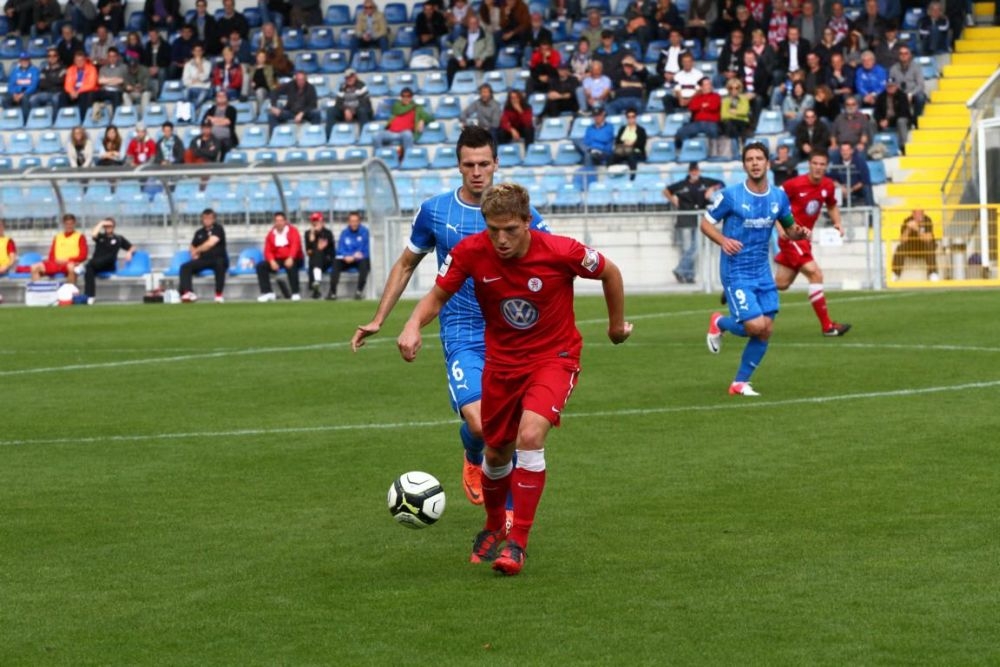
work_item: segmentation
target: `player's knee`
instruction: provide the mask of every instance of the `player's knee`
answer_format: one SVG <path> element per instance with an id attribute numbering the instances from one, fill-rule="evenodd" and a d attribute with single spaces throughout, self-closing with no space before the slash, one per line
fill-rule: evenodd
<path id="1" fill-rule="evenodd" d="M 486 447 L 484 453 L 484 458 L 488 466 L 495 468 L 499 468 L 504 466 L 511 461 L 511 456 L 500 449 L 492 447 Z"/>
<path id="2" fill-rule="evenodd" d="M 517 448 L 521 450 L 539 450 L 544 448 L 544 443 L 547 429 L 542 428 L 540 424 L 528 422 L 530 423 L 522 423 L 518 433 Z"/>

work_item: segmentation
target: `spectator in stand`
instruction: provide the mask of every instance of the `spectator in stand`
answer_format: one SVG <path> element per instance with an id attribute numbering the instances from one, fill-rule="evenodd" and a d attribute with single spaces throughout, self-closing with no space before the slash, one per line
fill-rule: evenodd
<path id="1" fill-rule="evenodd" d="M 192 56 L 184 66 L 182 78 L 182 82 L 186 90 L 185 93 L 186 99 L 192 106 L 192 117 L 199 107 L 210 99 L 212 94 L 212 62 L 205 58 L 204 48 L 201 43 L 195 43 L 192 50 Z"/>
<path id="2" fill-rule="evenodd" d="M 582 17 L 581 0 L 550 0 L 549 5 L 549 19 L 554 21 L 563 20 L 568 22 L 578 20 Z"/>
<path id="3" fill-rule="evenodd" d="M 111 108 L 108 114 L 113 114 L 114 110 L 122 104 L 126 77 L 128 68 L 121 59 L 119 51 L 116 47 L 111 47 L 108 52 L 106 63 L 99 69 L 98 80 L 99 90 L 94 96 L 95 103 L 107 103 Z M 99 117 L 98 112 L 95 108 L 94 117 Z"/>
<path id="4" fill-rule="evenodd" d="M 727 82 L 734 79 L 738 78 L 740 69 L 743 63 L 743 51 L 745 50 L 744 35 L 741 30 L 735 29 L 730 33 L 730 36 L 721 50 L 716 63 L 717 71 Z"/>
<path id="5" fill-rule="evenodd" d="M 590 42 L 585 38 L 580 38 L 577 43 L 577 47 L 569 61 L 572 74 L 579 82 L 589 74 L 592 61 L 590 50 Z"/>
<path id="6" fill-rule="evenodd" d="M 890 77 L 885 90 L 877 96 L 874 108 L 874 119 L 879 130 L 889 132 L 895 131 L 901 151 L 905 154 L 905 147 L 909 129 L 913 119 L 906 93 L 901 90 L 897 81 Z"/>
<path id="7" fill-rule="evenodd" d="M 609 164 L 613 156 L 615 135 L 614 130 L 606 121 L 606 113 L 603 107 L 599 106 L 594 108 L 593 115 L 593 123 L 586 128 L 583 138 L 574 140 L 574 144 L 583 157 L 584 166 L 589 169 L 596 165 Z"/>
<path id="8" fill-rule="evenodd" d="M 813 109 L 821 123 L 828 129 L 832 128 L 833 123 L 841 111 L 841 106 L 837 98 L 828 85 L 819 85 L 814 92 L 814 100 Z"/>
<path id="9" fill-rule="evenodd" d="M 92 33 L 97 22 L 98 16 L 98 12 L 97 8 L 92 0 L 66 0 L 64 11 L 64 18 L 70 23 L 77 34 L 86 36 Z M 31 7 L 31 2 L 26 4 Z"/>
<path id="10" fill-rule="evenodd" d="M 237 109 L 229 103 L 229 98 L 224 91 L 220 90 L 215 93 L 215 103 L 206 112 L 201 122 L 211 124 L 213 136 L 218 140 L 220 151 L 220 160 L 224 160 L 228 152 L 239 145 L 237 126 Z"/>
<path id="11" fill-rule="evenodd" d="M 214 68 L 212 74 L 212 84 L 216 92 L 223 91 L 230 100 L 240 99 L 243 88 L 243 67 L 236 59 L 234 51 L 227 45 L 222 50 L 222 59 Z"/>
<path id="12" fill-rule="evenodd" d="M 285 52 L 283 41 L 277 29 L 273 23 L 264 23 L 261 28 L 261 36 L 260 49 L 265 51 L 268 56 L 268 64 L 272 66 L 275 75 L 279 77 L 287 75 L 293 72 L 294 68 L 292 61 Z"/>
<path id="13" fill-rule="evenodd" d="M 813 94 L 818 86 L 826 84 L 828 77 L 828 73 L 826 69 L 823 65 L 821 57 L 814 51 L 806 55 L 806 67 L 804 73 L 803 84 L 806 90 L 809 94 Z"/>
<path id="14" fill-rule="evenodd" d="M 598 106 L 602 108 L 610 97 L 612 90 L 612 80 L 604 74 L 602 61 L 594 60 L 591 64 L 590 73 L 581 81 L 581 85 L 577 92 L 579 105 L 581 112 L 590 113 Z"/>
<path id="15" fill-rule="evenodd" d="M 213 132 L 213 125 L 209 122 L 203 122 L 201 125 L 200 134 L 192 140 L 190 145 L 185 151 L 184 162 L 188 164 L 199 164 L 220 162 L 222 153 L 221 146 L 219 141 Z"/>
<path id="16" fill-rule="evenodd" d="M 156 152 L 155 159 L 157 164 L 182 164 L 186 162 L 185 157 L 185 147 L 182 139 L 174 134 L 174 127 L 173 123 L 169 121 L 165 121 L 162 126 L 161 131 L 161 136 L 156 145 Z"/>
<path id="17" fill-rule="evenodd" d="M 136 59 L 129 59 L 126 65 L 123 90 L 123 99 L 133 106 L 138 106 L 144 114 L 152 99 L 158 98 L 159 92 L 158 82 L 150 77 L 148 69 Z"/>
<path id="18" fill-rule="evenodd" d="M 411 88 L 405 87 L 401 90 L 399 99 L 393 103 L 391 110 L 391 116 L 385 128 L 377 133 L 374 139 L 375 148 L 381 148 L 390 143 L 401 145 L 403 154 L 407 153 L 422 133 L 427 122 L 431 122 L 434 118 L 423 106 L 416 103 L 413 99 L 413 92 Z"/>
<path id="19" fill-rule="evenodd" d="M 462 34 L 456 38 L 452 45 L 453 56 L 447 61 L 447 79 L 449 87 L 457 71 L 472 69 L 483 71 L 488 71 L 494 68 L 496 52 L 496 46 L 493 35 L 489 30 L 482 28 L 479 17 L 473 13 L 468 13 L 466 26 Z"/>
<path id="20" fill-rule="evenodd" d="M 542 40 L 532 54 L 529 65 L 530 77 L 527 83 L 527 94 L 544 93 L 549 90 L 550 82 L 557 77 L 557 69 L 562 60 L 560 53 L 552 47 L 551 41 Z"/>
<path id="21" fill-rule="evenodd" d="M 879 14 L 879 0 L 866 0 L 863 12 L 851 26 L 851 30 L 859 33 L 866 44 L 870 45 L 879 41 L 884 38 L 887 22 L 886 17 Z"/>
<path id="22" fill-rule="evenodd" d="M 125 160 L 121 134 L 115 125 L 109 125 L 105 130 L 102 140 L 100 149 L 98 153 L 96 165 L 115 167 L 123 165 Z"/>
<path id="23" fill-rule="evenodd" d="M 155 142 L 147 136 L 146 126 L 142 123 L 137 123 L 135 127 L 135 134 L 130 140 L 126 150 L 126 165 L 133 167 L 140 166 L 155 159 L 157 147 Z"/>
<path id="24" fill-rule="evenodd" d="M 250 88 L 259 106 L 264 104 L 270 97 L 271 91 L 276 89 L 277 85 L 273 68 L 268 62 L 268 56 L 266 51 L 261 50 L 256 53 L 255 62 L 250 72 Z"/>
<path id="25" fill-rule="evenodd" d="M 329 293 L 327 299 L 336 300 L 340 275 L 345 271 L 357 269 L 358 273 L 358 280 L 354 297 L 357 301 L 363 298 L 367 281 L 371 266 L 370 259 L 370 233 L 368 227 L 362 224 L 361 213 L 354 211 L 348 214 L 348 226 L 342 231 L 338 240 Z"/>
<path id="26" fill-rule="evenodd" d="M 776 155 L 771 161 L 771 169 L 775 185 L 779 187 L 787 180 L 797 175 L 797 161 L 791 151 L 787 144 L 780 144 L 777 149 Z"/>
<path id="27" fill-rule="evenodd" d="M 904 44 L 898 51 L 899 61 L 890 69 L 889 74 L 890 79 L 895 79 L 899 84 L 901 90 L 906 94 L 911 107 L 914 123 L 922 115 L 927 99 L 925 88 L 925 81 L 921 67 L 913 62 L 913 55 L 911 49 Z"/>
<path id="28" fill-rule="evenodd" d="M 145 24 L 150 31 L 154 29 L 170 33 L 176 31 L 182 22 L 181 17 L 179 0 L 145 0 L 144 11 Z"/>
<path id="29" fill-rule="evenodd" d="M 824 20 L 819 12 L 817 12 L 815 0 L 806 0 L 802 3 L 801 10 L 801 14 L 793 18 L 792 25 L 798 28 L 802 39 L 807 43 L 812 44 L 818 44 L 822 39 L 825 26 Z"/>
<path id="30" fill-rule="evenodd" d="M 323 20 L 322 11 L 321 0 L 290 0 L 289 21 L 289 26 L 305 30 L 311 26 L 322 24 Z"/>
<path id="31" fill-rule="evenodd" d="M 243 39 L 237 30 L 233 30 L 230 34 L 227 45 L 232 49 L 236 61 L 242 65 L 247 66 L 251 65 L 254 61 L 254 57 L 249 40 Z"/>
<path id="32" fill-rule="evenodd" d="M 947 53 L 950 49 L 950 35 L 951 27 L 949 19 L 943 13 L 941 3 L 936 0 L 932 0 L 927 6 L 927 13 L 918 20 L 917 29 L 920 53 L 927 56 Z"/>
<path id="33" fill-rule="evenodd" d="M 306 122 L 316 124 L 320 124 L 324 122 L 318 109 L 318 98 L 315 86 L 308 82 L 305 72 L 300 70 L 295 72 L 293 79 L 271 92 L 270 98 L 271 104 L 268 117 L 269 128 L 272 132 L 277 125 L 291 121 L 298 125 Z M 286 103 L 284 107 L 277 106 L 280 97 L 286 97 Z"/>
<path id="34" fill-rule="evenodd" d="M 94 252 L 92 258 L 86 264 L 84 270 L 84 292 L 88 305 L 94 305 L 96 292 L 96 278 L 99 273 L 116 271 L 119 251 L 125 251 L 124 258 L 127 263 L 133 258 L 136 248 L 128 239 L 115 233 L 116 224 L 114 219 L 109 217 L 99 221 L 92 230 L 91 235 L 94 245 Z"/>
<path id="35" fill-rule="evenodd" d="M 181 27 L 179 36 L 173 40 L 170 47 L 171 51 L 171 64 L 166 78 L 173 80 L 182 79 L 186 65 L 192 56 L 195 43 L 193 26 L 186 24 Z"/>
<path id="36" fill-rule="evenodd" d="M 736 26 L 736 0 L 720 0 L 717 5 L 718 16 L 712 24 L 709 33 L 711 37 L 725 39 Z"/>
<path id="37" fill-rule="evenodd" d="M 53 27 L 55 23 L 59 22 L 62 17 L 62 9 L 56 0 L 34 0 L 32 12 L 32 23 L 30 31 L 31 37 L 39 37 L 47 35 L 53 31 Z"/>
<path id="38" fill-rule="evenodd" d="M 305 236 L 305 250 L 308 260 L 308 283 L 312 298 L 317 299 L 321 298 L 321 286 L 323 274 L 332 269 L 334 261 L 335 243 L 333 233 L 326 227 L 323 213 L 315 212 L 310 215 L 310 227 Z"/>
<path id="39" fill-rule="evenodd" d="M 777 47 L 777 67 L 788 75 L 805 69 L 807 65 L 807 54 L 811 52 L 812 48 L 811 44 L 800 37 L 799 28 L 793 25 L 788 28 L 787 38 Z"/>
<path id="40" fill-rule="evenodd" d="M 54 109 L 58 109 L 60 102 L 60 96 L 64 88 L 66 67 L 61 63 L 56 49 L 50 47 L 47 52 L 45 64 L 41 68 L 38 88 L 30 98 L 29 103 L 32 108 L 50 106 Z"/>
<path id="41" fill-rule="evenodd" d="M 520 141 L 527 147 L 534 141 L 534 135 L 535 131 L 531 106 L 527 102 L 522 92 L 517 90 L 510 90 L 501 117 L 500 124 L 497 134 L 497 143 L 503 144 Z"/>
<path id="42" fill-rule="evenodd" d="M 284 286 L 279 282 L 283 292 L 294 301 L 301 301 L 299 273 L 302 267 L 304 258 L 301 237 L 297 228 L 288 222 L 286 215 L 282 212 L 276 212 L 273 217 L 273 224 L 265 236 L 263 255 L 264 259 L 255 265 L 260 291 L 258 302 L 275 301 L 276 297 L 272 289 L 271 280 L 272 274 L 278 274 L 283 268 L 286 273 L 290 294 L 286 293 Z"/>
<path id="43" fill-rule="evenodd" d="M 606 109 L 609 114 L 623 114 L 629 109 L 640 109 L 645 107 L 645 93 L 647 88 L 648 72 L 645 67 L 629 54 L 622 59 L 621 74 L 614 81 L 614 87 L 612 93 L 612 100 L 606 105 Z"/>
<path id="44" fill-rule="evenodd" d="M 580 109 L 576 93 L 580 86 L 578 79 L 571 73 L 569 64 L 563 61 L 557 69 L 557 77 L 551 82 L 543 115 L 551 117 L 556 117 L 566 113 L 576 116 Z"/>
<path id="45" fill-rule="evenodd" d="M 856 70 L 861 66 L 861 58 L 864 52 L 868 47 L 860 32 L 852 30 L 845 41 L 843 51 L 845 62 Z"/>
<path id="46" fill-rule="evenodd" d="M 147 41 L 143 48 L 139 62 L 146 68 L 151 78 L 157 82 L 157 91 L 162 90 L 171 66 L 171 47 L 163 41 L 161 34 L 158 30 L 152 28 L 149 32 Z"/>
<path id="47" fill-rule="evenodd" d="M 97 69 L 87 58 L 83 51 L 78 51 L 74 57 L 73 64 L 67 68 L 64 80 L 64 88 L 60 100 L 59 107 L 74 106 L 78 108 L 81 118 L 85 118 L 91 107 L 98 88 L 98 74 Z"/>
<path id="48" fill-rule="evenodd" d="M 97 7 L 98 16 L 97 21 L 101 24 L 105 25 L 110 33 L 114 35 L 119 33 L 123 30 L 124 24 L 124 3 L 120 0 L 99 0 Z"/>
<path id="49" fill-rule="evenodd" d="M 733 78 L 726 83 L 727 95 L 721 99 L 720 117 L 721 121 L 720 128 L 721 134 L 731 139 L 737 139 L 741 146 L 745 138 L 749 135 L 751 115 L 751 103 L 749 97 L 744 94 L 742 82 L 737 78 Z"/>
<path id="50" fill-rule="evenodd" d="M 785 42 L 789 37 L 789 28 L 792 23 L 792 17 L 786 8 L 785 0 L 772 0 L 771 6 L 765 14 L 763 25 L 766 26 L 766 34 L 768 43 L 775 51 L 779 50 L 781 44 Z"/>
<path id="51" fill-rule="evenodd" d="M 601 42 L 593 51 L 592 60 L 601 62 L 603 67 L 603 71 L 609 78 L 615 78 L 620 72 L 622 59 L 625 54 L 625 50 L 615 41 L 613 32 L 609 30 L 602 31 Z"/>
<path id="52" fill-rule="evenodd" d="M 227 271 L 229 264 L 224 227 L 217 221 L 214 209 L 206 208 L 201 215 L 202 226 L 195 232 L 189 249 L 192 260 L 181 265 L 179 275 L 179 287 L 182 302 L 191 303 L 198 299 L 192 288 L 194 274 L 206 269 L 212 269 L 215 279 L 215 303 L 224 303 L 223 293 Z"/>
<path id="53" fill-rule="evenodd" d="M 479 88 L 479 96 L 461 111 L 459 122 L 462 127 L 478 126 L 487 130 L 495 137 L 500 126 L 502 111 L 501 107 L 494 97 L 492 87 L 488 84 L 482 84 Z"/>
<path id="54" fill-rule="evenodd" d="M 848 96 L 853 96 L 855 91 L 855 73 L 853 68 L 847 64 L 843 55 L 835 52 L 831 56 L 831 62 L 828 80 L 828 85 L 838 101 L 842 104 Z"/>
<path id="55" fill-rule="evenodd" d="M 241 41 L 247 41 L 249 34 L 249 24 L 244 14 L 236 10 L 235 5 L 235 0 L 222 0 L 223 14 L 217 21 L 217 34 L 219 35 L 220 47 L 227 45 L 232 46 L 232 33 L 237 32 Z M 249 59 L 246 60 L 240 59 L 240 62 L 248 62 Z M 234 53 L 239 51 L 234 46 Z"/>
<path id="56" fill-rule="evenodd" d="M 783 99 L 782 108 L 782 113 L 786 130 L 790 133 L 794 134 L 798 126 L 802 121 L 806 111 L 812 109 L 814 102 L 813 97 L 806 92 L 804 84 L 801 80 L 797 80 L 793 83 L 791 93 Z"/>
<path id="57" fill-rule="evenodd" d="M 867 49 L 862 55 L 861 66 L 855 73 L 855 91 L 860 100 L 862 106 L 869 108 L 874 106 L 876 97 L 885 90 L 888 77 L 886 70 L 876 63 L 874 53 Z"/>
<path id="58" fill-rule="evenodd" d="M 668 44 L 666 48 L 660 50 L 656 66 L 657 77 L 653 77 L 649 83 L 650 89 L 662 87 L 671 92 L 675 84 L 675 75 L 681 68 L 681 56 L 688 51 L 683 43 L 683 39 L 679 30 L 672 30 L 668 36 Z"/>
<path id="59" fill-rule="evenodd" d="M 753 50 L 746 50 L 743 54 L 744 61 L 737 78 L 743 86 L 750 103 L 751 111 L 751 125 L 755 124 L 756 120 L 767 101 L 767 91 L 771 74 L 764 68 L 757 65 L 756 55 Z"/>
<path id="60" fill-rule="evenodd" d="M 422 11 L 415 19 L 415 30 L 418 46 L 437 46 L 440 38 L 448 34 L 448 27 L 446 17 L 437 7 L 433 1 L 428 0 L 423 3 Z"/>
<path id="61" fill-rule="evenodd" d="M 832 28 L 827 27 L 823 29 L 821 39 L 813 49 L 812 53 L 818 56 L 824 68 L 829 67 L 833 53 L 842 53 L 842 45 L 836 42 L 834 32 Z"/>
<path id="62" fill-rule="evenodd" d="M 699 82 L 699 90 L 690 100 L 688 107 L 691 113 L 691 119 L 680 127 L 675 136 L 675 146 L 679 150 L 686 139 L 694 137 L 699 134 L 704 134 L 710 138 L 718 137 L 720 128 L 722 99 L 715 91 L 710 77 L 703 77 Z"/>
<path id="63" fill-rule="evenodd" d="M 4 221 L 0 218 L 0 276 L 7 276 L 17 265 L 18 256 L 16 244 L 13 239 L 6 235 Z M 2 302 L 2 297 L 0 297 L 0 302 Z"/>
<path id="64" fill-rule="evenodd" d="M 36 282 L 44 276 L 55 276 L 59 274 L 65 274 L 65 280 L 71 284 L 75 284 L 77 276 L 76 268 L 84 263 L 88 256 L 88 245 L 85 236 L 76 229 L 77 220 L 73 214 L 67 213 L 62 216 L 63 231 L 54 237 L 46 260 L 31 265 L 31 279 Z"/>
<path id="65" fill-rule="evenodd" d="M 833 152 L 830 167 L 830 177 L 842 184 L 844 188 L 845 206 L 874 206 L 870 172 L 863 151 L 855 151 L 851 143 L 845 142 L 840 144 L 839 149 Z"/>
<path id="66" fill-rule="evenodd" d="M 671 28 L 683 29 L 683 20 L 671 0 L 659 0 L 655 3 L 651 0 L 630 0 L 624 12 L 624 25 L 620 28 L 616 37 L 618 42 L 636 41 L 643 53 L 648 43 L 658 36 L 658 26 L 662 26 L 663 34 L 668 35 Z M 662 5 L 664 11 L 659 11 Z"/>
<path id="67" fill-rule="evenodd" d="M 203 45 L 205 54 L 210 57 L 218 55 L 222 45 L 215 18 L 207 10 L 207 0 L 197 0 L 195 4 L 195 12 L 193 16 L 188 22 L 193 28 L 195 41 L 199 42 Z"/>
<path id="68" fill-rule="evenodd" d="M 890 23 L 886 28 L 885 38 L 875 45 L 874 50 L 876 62 L 888 72 L 899 60 L 899 51 L 905 44 L 899 39 L 897 27 L 894 23 Z"/>
<path id="69" fill-rule="evenodd" d="M 711 26 L 716 20 L 719 14 L 719 3 L 714 0 L 691 0 L 687 12 L 684 30 L 684 36 L 688 39 L 693 39 L 702 44 L 708 39 Z"/>
<path id="70" fill-rule="evenodd" d="M 16 66 L 10 70 L 7 82 L 7 92 L 3 97 L 3 108 L 20 108 L 22 113 L 23 122 L 27 122 L 31 107 L 30 100 L 38 89 L 40 81 L 40 72 L 37 67 L 33 65 L 27 52 L 21 52 Z"/>
<path id="71" fill-rule="evenodd" d="M 587 10 L 587 26 L 582 30 L 580 39 L 587 39 L 591 52 L 597 49 L 601 44 L 602 36 L 605 30 L 602 24 L 602 17 L 599 9 L 592 7 Z"/>
<path id="72" fill-rule="evenodd" d="M 638 111 L 634 108 L 630 108 L 625 113 L 626 122 L 619 129 L 615 139 L 612 158 L 610 164 L 615 165 L 623 162 L 627 163 L 630 173 L 630 180 L 635 180 L 638 163 L 646 161 L 647 157 L 646 151 L 647 135 L 646 131 L 638 122 Z"/>
<path id="73" fill-rule="evenodd" d="M 279 25 L 290 25 L 290 14 L 291 6 L 287 0 L 258 0 L 257 5 L 261 15 L 262 23 L 275 23 Z"/>
<path id="74" fill-rule="evenodd" d="M 842 46 L 846 44 L 846 40 L 851 28 L 849 19 L 846 14 L 843 2 L 836 0 L 830 6 L 830 15 L 826 27 L 832 30 L 834 34 L 834 43 Z"/>
<path id="75" fill-rule="evenodd" d="M 692 99 L 699 90 L 704 74 L 700 69 L 695 68 L 694 63 L 694 56 L 690 53 L 685 53 L 681 59 L 682 68 L 675 76 L 676 84 L 674 88 L 674 99 L 676 106 L 687 109 Z"/>
<path id="76" fill-rule="evenodd" d="M 450 6 L 444 13 L 446 24 L 448 28 L 449 41 L 452 41 L 459 36 L 466 23 L 468 16 L 474 13 L 471 8 L 467 0 L 453 0 Z"/>
<path id="77" fill-rule="evenodd" d="M 344 79 L 336 93 L 335 103 L 332 107 L 328 107 L 327 116 L 327 128 L 328 134 L 334 123 L 358 123 L 362 126 L 371 121 L 373 114 L 372 105 L 367 86 L 358 76 L 354 68 L 348 68 L 344 74 Z"/>
<path id="78" fill-rule="evenodd" d="M 909 258 L 914 258 L 925 262 L 928 281 L 940 281 L 937 264 L 937 249 L 932 220 L 924 214 L 923 209 L 916 209 L 903 221 L 900 231 L 899 242 L 893 254 L 892 261 L 893 280 L 900 280 L 905 260 Z"/>
<path id="79" fill-rule="evenodd" d="M 61 64 L 67 68 L 74 63 L 75 54 L 79 51 L 84 52 L 84 45 L 70 24 L 64 23 L 61 28 L 61 37 L 55 46 L 58 53 Z"/>
<path id="80" fill-rule="evenodd" d="M 785 76 L 784 72 L 779 66 L 777 53 L 770 45 L 763 30 L 759 29 L 754 29 L 751 34 L 747 50 L 752 51 L 756 57 L 757 65 L 769 73 L 768 81 L 774 80 L 776 82 L 783 80 Z"/>
<path id="81" fill-rule="evenodd" d="M 363 0 L 362 11 L 358 12 L 355 24 L 355 33 L 351 40 L 352 52 L 361 49 L 371 49 L 375 48 L 383 50 L 388 48 L 388 26 L 384 14 L 377 6 L 374 0 Z"/>
<path id="82" fill-rule="evenodd" d="M 810 108 L 803 113 L 803 121 L 795 128 L 795 143 L 796 155 L 799 160 L 806 161 L 815 153 L 827 154 L 831 147 L 831 137 L 830 132 L 826 125 L 820 121 L 815 109 Z"/>
<path id="83" fill-rule="evenodd" d="M 492 35 L 496 35 L 499 31 L 501 27 L 501 21 L 503 0 L 483 0 L 480 5 L 478 13 L 478 18 L 482 28 Z"/>
<path id="84" fill-rule="evenodd" d="M 78 168 L 88 168 L 93 166 L 94 154 L 94 145 L 86 129 L 82 126 L 78 125 L 72 129 L 68 138 L 66 145 L 66 152 L 71 167 Z"/>
<path id="85" fill-rule="evenodd" d="M 530 12 L 528 5 L 522 0 L 505 0 L 501 12 L 500 31 L 495 35 L 498 47 L 515 46 L 522 48 L 528 45 L 531 25 Z"/>
<path id="86" fill-rule="evenodd" d="M 750 41 L 751 36 L 755 30 L 761 30 L 762 34 L 766 36 L 763 31 L 761 22 L 753 17 L 750 11 L 746 5 L 740 3 L 735 6 L 735 21 L 730 27 L 730 29 L 735 28 L 742 30 L 746 41 Z"/>
<path id="87" fill-rule="evenodd" d="M 544 24 L 544 18 L 540 12 L 535 11 L 530 13 L 530 31 L 528 37 L 528 44 L 533 48 L 538 48 L 542 43 L 547 41 L 550 45 L 553 43 L 553 33 Z"/>
<path id="88" fill-rule="evenodd" d="M 138 32 L 131 31 L 127 33 L 125 44 L 120 48 L 122 58 L 127 62 L 132 59 L 138 60 L 141 58 L 143 47 L 142 39 Z"/>
<path id="89" fill-rule="evenodd" d="M 843 111 L 835 120 L 831 131 L 834 148 L 846 143 L 850 145 L 864 156 L 871 139 L 870 126 L 868 117 L 859 111 L 857 98 L 849 97 L 845 102 Z"/>
<path id="90" fill-rule="evenodd" d="M 720 180 L 701 177 L 700 168 L 696 161 L 689 163 L 687 178 L 667 186 L 662 193 L 672 204 L 675 209 L 682 211 L 700 211 L 706 208 L 716 193 L 725 186 Z M 682 248 L 682 256 L 672 273 L 679 284 L 691 284 L 695 283 L 695 271 L 699 236 L 698 231 L 698 214 L 678 215 L 675 227 L 675 243 Z"/>
<path id="91" fill-rule="evenodd" d="M 114 47 L 116 43 L 114 39 L 110 36 L 106 27 L 102 25 L 97 27 L 95 34 L 95 39 L 89 44 L 89 58 L 94 65 L 100 68 L 107 64 L 109 50 Z"/>

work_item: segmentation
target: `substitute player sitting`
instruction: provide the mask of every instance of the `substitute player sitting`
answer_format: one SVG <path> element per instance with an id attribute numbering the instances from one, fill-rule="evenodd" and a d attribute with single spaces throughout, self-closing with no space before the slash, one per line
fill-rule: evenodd
<path id="1" fill-rule="evenodd" d="M 76 217 L 72 214 L 64 214 L 63 219 L 63 231 L 54 237 L 46 260 L 31 265 L 31 274 L 33 282 L 39 280 L 44 276 L 54 276 L 58 274 L 65 274 L 66 281 L 71 284 L 76 284 L 76 267 L 82 267 L 88 256 L 88 245 L 85 236 L 76 230 Z"/>
<path id="2" fill-rule="evenodd" d="M 546 481 L 545 440 L 550 428 L 559 424 L 560 415 L 578 379 L 582 338 L 576 327 L 573 306 L 573 282 L 577 276 L 602 281 L 609 319 L 608 336 L 615 345 L 629 338 L 633 326 L 624 320 L 624 293 L 621 273 L 616 265 L 596 251 L 566 237 L 547 234 L 531 229 L 532 212 L 527 191 L 517 184 L 505 183 L 489 188 L 482 196 L 481 210 L 486 222 L 486 231 L 468 237 L 456 244 L 438 272 L 435 286 L 416 306 L 397 341 L 403 360 L 413 361 L 421 347 L 421 328 L 434 319 L 451 297 L 471 278 L 485 321 L 486 360 L 482 376 L 482 425 L 487 448 L 482 470 L 486 524 L 474 541 L 471 562 L 494 561 L 493 568 L 507 575 L 516 575 L 523 566 L 529 534 Z M 496 556 L 504 537 L 505 504 L 508 491 L 514 495 L 513 524 L 502 552 Z M 517 468 L 511 463 L 516 449 Z"/>
<path id="3" fill-rule="evenodd" d="M 792 240 L 779 231 L 779 252 L 775 257 L 775 282 L 778 290 L 786 290 L 801 272 L 809 281 L 808 288 L 809 300 L 819 320 L 823 336 L 834 337 L 843 336 L 851 329 L 851 325 L 834 322 L 830 318 L 824 292 L 823 274 L 812 254 L 812 245 L 809 239 Z M 812 231 L 825 202 L 835 229 L 843 236 L 843 229 L 836 197 L 836 182 L 826 176 L 829 159 L 826 153 L 814 152 L 809 159 L 808 172 L 785 181 L 782 186 L 788 197 L 794 219 L 800 225 Z"/>

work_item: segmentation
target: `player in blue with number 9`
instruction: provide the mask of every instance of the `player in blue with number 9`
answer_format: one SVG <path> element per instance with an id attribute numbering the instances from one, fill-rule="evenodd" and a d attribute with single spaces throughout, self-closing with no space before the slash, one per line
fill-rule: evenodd
<path id="1" fill-rule="evenodd" d="M 747 177 L 743 183 L 726 187 L 713 198 L 701 223 L 701 231 L 721 248 L 720 275 L 730 312 L 729 317 L 717 312 L 712 314 L 706 340 L 709 350 L 716 355 L 720 351 L 722 334 L 728 332 L 748 339 L 736 376 L 729 389 L 731 395 L 754 396 L 760 395 L 751 387 L 750 378 L 766 353 L 774 319 L 779 309 L 779 300 L 769 261 L 769 245 L 773 227 L 776 222 L 781 224 L 787 237 L 793 241 L 809 238 L 809 230 L 795 223 L 787 196 L 781 188 L 773 187 L 768 183 L 769 163 L 768 149 L 761 142 L 751 142 L 744 147 L 742 155 L 743 164 Z"/>
<path id="2" fill-rule="evenodd" d="M 496 141 L 487 130 L 471 125 L 461 132 L 456 148 L 459 169 L 463 184 L 456 190 L 429 198 L 420 207 L 415 216 L 407 245 L 391 269 L 373 320 L 357 328 L 351 342 L 354 352 L 363 346 L 366 338 L 378 333 L 404 291 L 420 261 L 430 252 L 435 251 L 439 269 L 454 246 L 462 239 L 487 229 L 480 207 L 482 195 L 492 184 L 499 165 Z M 485 323 L 470 279 L 442 310 L 439 316 L 441 335 L 452 406 L 463 420 L 460 435 L 464 448 L 463 486 L 469 501 L 477 505 L 483 503 L 481 476 L 484 445 L 480 412 L 481 394 L 481 379 L 485 358 Z M 538 211 L 532 206 L 532 228 L 549 231 Z"/>

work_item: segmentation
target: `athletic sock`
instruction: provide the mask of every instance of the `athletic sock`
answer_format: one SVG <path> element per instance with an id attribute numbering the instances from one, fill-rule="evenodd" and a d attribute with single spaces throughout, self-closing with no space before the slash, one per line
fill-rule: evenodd
<path id="1" fill-rule="evenodd" d="M 744 325 L 731 316 L 723 316 L 717 320 L 717 326 L 724 331 L 728 332 L 741 337 L 747 337 L 747 334 Z"/>
<path id="2" fill-rule="evenodd" d="M 494 468 L 484 461 L 482 468 L 483 472 L 482 483 L 486 520 L 485 529 L 492 531 L 499 531 L 504 527 L 506 516 L 506 501 L 511 488 L 513 464 L 509 463 L 505 466 Z"/>
<path id="3" fill-rule="evenodd" d="M 810 283 L 808 287 L 809 299 L 814 310 L 820 322 L 822 330 L 825 331 L 831 327 L 833 323 L 829 317 L 827 303 L 825 298 L 824 289 L 822 284 L 814 284 Z"/>
<path id="4" fill-rule="evenodd" d="M 527 547 L 529 532 L 533 524 L 536 512 L 546 481 L 546 473 L 544 455 L 544 450 L 531 451 L 523 450 L 520 454 L 519 463 L 511 476 L 512 480 L 511 489 L 514 499 L 515 506 L 513 524 L 508 538 L 523 548 Z"/>
<path id="5" fill-rule="evenodd" d="M 465 456 L 467 461 L 475 465 L 481 465 L 483 461 L 483 457 L 484 441 L 480 438 L 476 438 L 471 432 L 467 423 L 463 422 L 460 428 L 460 435 L 465 451 Z"/>
<path id="6" fill-rule="evenodd" d="M 755 337 L 750 337 L 743 352 L 740 365 L 734 382 L 745 382 L 749 381 L 752 374 L 757 367 L 767 351 L 768 341 Z"/>

